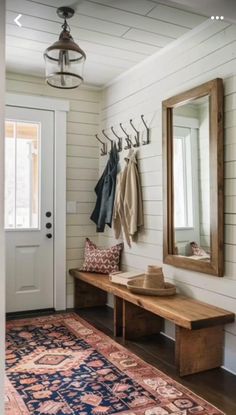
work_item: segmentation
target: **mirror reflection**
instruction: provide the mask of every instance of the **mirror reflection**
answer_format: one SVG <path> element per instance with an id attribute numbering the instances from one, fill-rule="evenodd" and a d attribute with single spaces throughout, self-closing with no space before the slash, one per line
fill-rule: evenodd
<path id="1" fill-rule="evenodd" d="M 174 252 L 175 255 L 186 256 L 199 261 L 205 261 L 210 262 L 211 253 L 210 238 L 210 179 L 209 175 L 210 171 L 209 146 L 209 96 L 205 96 L 177 107 L 173 109 L 173 163 L 174 207 L 174 235 L 175 239 Z"/>

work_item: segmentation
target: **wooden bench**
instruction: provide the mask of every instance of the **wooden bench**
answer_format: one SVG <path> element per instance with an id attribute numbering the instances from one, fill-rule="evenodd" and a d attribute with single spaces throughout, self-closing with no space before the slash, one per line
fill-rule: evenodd
<path id="1" fill-rule="evenodd" d="M 158 333 L 164 329 L 164 318 L 174 323 L 176 328 L 175 355 L 175 360 L 180 376 L 191 374 L 218 367 L 222 364 L 224 333 L 223 328 L 224 324 L 233 322 L 235 318 L 234 314 L 222 309 L 178 294 L 174 296 L 164 297 L 159 297 L 139 295 L 131 293 L 125 286 L 118 285 L 110 282 L 107 275 L 81 272 L 75 269 L 69 271 L 74 278 L 75 282 L 75 292 L 74 297 L 76 309 L 80 308 L 98 306 L 104 306 L 107 302 L 107 293 L 114 294 L 114 336 L 123 336 L 124 339 L 133 339 L 141 336 Z"/>

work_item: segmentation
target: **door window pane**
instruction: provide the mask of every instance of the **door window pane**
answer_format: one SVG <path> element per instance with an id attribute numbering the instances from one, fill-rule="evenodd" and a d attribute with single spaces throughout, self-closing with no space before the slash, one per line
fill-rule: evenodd
<path id="1" fill-rule="evenodd" d="M 184 175 L 185 171 L 184 166 L 184 154 L 183 139 L 181 139 L 174 137 L 174 189 L 176 189 L 174 193 L 174 202 L 175 210 L 174 208 L 175 216 L 174 221 L 176 227 L 185 227 L 187 223 L 187 216 L 185 200 L 185 184 Z"/>
<path id="2" fill-rule="evenodd" d="M 34 123 L 11 120 L 7 120 L 5 124 L 5 229 L 31 229 L 39 228 L 39 173 L 40 133 L 40 123 Z"/>
<path id="3" fill-rule="evenodd" d="M 176 228 L 186 228 L 193 227 L 193 190 L 192 185 L 193 181 L 192 176 L 192 168 L 191 145 L 191 140 L 190 129 L 189 134 L 184 136 L 182 136 L 175 134 L 174 139 L 174 190 L 175 188 L 174 197 L 174 207 L 175 205 L 174 214 L 175 214 L 174 221 Z"/>

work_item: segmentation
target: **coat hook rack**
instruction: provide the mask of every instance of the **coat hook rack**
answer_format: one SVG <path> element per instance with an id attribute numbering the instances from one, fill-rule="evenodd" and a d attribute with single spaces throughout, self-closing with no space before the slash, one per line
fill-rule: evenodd
<path id="1" fill-rule="evenodd" d="M 98 134 L 95 134 L 96 139 L 102 144 L 102 149 L 101 147 L 100 152 L 101 156 L 107 155 L 107 144 L 102 141 L 98 136 Z"/>
<path id="2" fill-rule="evenodd" d="M 111 145 L 111 149 L 112 149 L 114 144 L 113 140 L 109 138 L 107 134 L 106 134 L 104 129 L 103 128 L 102 132 L 106 139 L 110 141 Z"/>
<path id="3" fill-rule="evenodd" d="M 125 138 L 127 144 L 124 148 L 126 151 L 126 149 L 130 149 L 132 147 L 132 143 L 129 137 L 129 136 L 125 130 L 122 125 L 122 123 L 120 123 L 120 127 L 124 133 L 126 137 Z"/>
<path id="4" fill-rule="evenodd" d="M 144 125 L 146 129 L 146 140 L 142 140 L 142 145 L 146 145 L 150 143 L 150 129 L 147 125 L 144 119 L 144 115 L 141 115 L 141 118 Z"/>
<path id="5" fill-rule="evenodd" d="M 133 124 L 132 119 L 130 119 L 130 124 L 133 129 L 136 133 L 135 140 L 135 144 L 133 144 L 133 147 L 139 147 L 140 145 L 139 135 L 140 135 L 139 131 L 137 130 Z"/>
<path id="6" fill-rule="evenodd" d="M 118 140 L 117 148 L 118 152 L 121 152 L 122 150 L 122 137 L 119 137 L 114 130 L 113 126 L 112 125 L 111 130 L 112 132 Z"/>

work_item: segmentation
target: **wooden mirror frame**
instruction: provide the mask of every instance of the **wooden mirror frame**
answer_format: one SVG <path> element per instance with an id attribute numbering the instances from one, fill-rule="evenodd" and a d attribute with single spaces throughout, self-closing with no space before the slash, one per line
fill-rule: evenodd
<path id="1" fill-rule="evenodd" d="M 163 124 L 163 212 L 164 219 L 163 228 L 163 262 L 173 266 L 218 276 L 223 276 L 224 268 L 223 246 L 224 224 L 224 195 L 223 136 L 223 79 L 217 78 L 192 89 L 170 98 L 162 102 Z M 174 252 L 175 239 L 174 234 L 174 211 L 173 207 L 174 199 L 173 185 L 174 181 L 173 174 L 173 109 L 203 96 L 209 96 L 209 147 L 210 181 L 210 230 L 211 258 L 210 262 L 198 261 L 182 256 L 175 255 Z"/>

